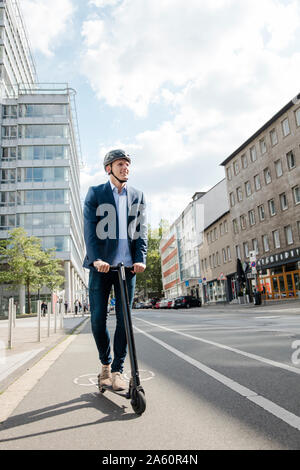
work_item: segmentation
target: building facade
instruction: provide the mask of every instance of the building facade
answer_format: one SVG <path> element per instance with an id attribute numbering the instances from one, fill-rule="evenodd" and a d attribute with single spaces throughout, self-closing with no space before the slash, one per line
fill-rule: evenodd
<path id="1" fill-rule="evenodd" d="M 207 226 L 204 231 L 203 243 L 199 247 L 199 254 L 201 266 L 201 282 L 203 290 L 202 298 L 204 303 L 213 303 L 230 301 L 234 298 L 235 290 L 235 285 L 236 263 L 233 252 L 231 224 L 230 211 L 228 210 L 216 220 Z"/>
<path id="2" fill-rule="evenodd" d="M 298 297 L 300 290 L 299 280 L 300 276 L 300 103 L 299 99 L 293 99 L 222 163 L 226 171 L 227 188 L 230 206 L 234 251 L 233 255 L 243 261 L 249 261 L 249 255 L 253 250 L 256 255 L 257 278 L 251 284 L 264 291 L 268 300 L 289 299 Z"/>
<path id="3" fill-rule="evenodd" d="M 25 228 L 29 236 L 34 235 L 41 239 L 43 248 L 55 248 L 57 258 L 61 260 L 63 270 L 65 274 L 65 286 L 60 296 L 61 302 L 68 301 L 69 310 L 73 310 L 75 300 L 85 301 L 86 295 L 87 277 L 82 265 L 84 254 L 83 223 L 82 208 L 80 198 L 80 167 L 81 155 L 75 99 L 75 92 L 66 84 L 37 84 L 35 70 L 18 5 L 15 1 L 0 2 L 1 40 L 1 147 L 0 176 L 0 238 L 5 239 L 9 236 L 9 231 L 17 227 Z M 20 288 L 18 303 L 19 313 L 23 313 L 25 304 L 25 288 Z M 3 313 L 6 308 L 8 294 L 3 290 L 1 294 L 1 308 Z"/>
<path id="4" fill-rule="evenodd" d="M 162 281 L 165 298 L 170 299 L 174 298 L 181 294 L 179 292 L 180 278 L 180 272 L 179 265 L 178 248 L 176 230 L 175 223 L 170 228 L 168 232 L 164 236 L 161 241 L 160 247 L 161 261 Z"/>

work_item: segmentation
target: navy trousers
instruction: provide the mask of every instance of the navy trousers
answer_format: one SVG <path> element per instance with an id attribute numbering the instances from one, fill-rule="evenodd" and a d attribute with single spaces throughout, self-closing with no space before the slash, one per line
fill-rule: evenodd
<path id="1" fill-rule="evenodd" d="M 117 272 L 101 273 L 90 270 L 89 281 L 89 292 L 91 316 L 91 321 L 92 331 L 98 351 L 100 360 L 103 365 L 111 364 L 111 372 L 123 372 L 123 367 L 127 352 L 127 343 L 125 326 L 124 322 L 119 281 Z M 114 287 L 116 302 L 116 326 L 113 344 L 114 358 L 112 362 L 110 340 L 110 335 L 107 326 L 107 314 L 108 299 L 113 285 Z M 130 305 L 132 306 L 136 281 L 136 275 L 126 269 L 126 280 Z"/>

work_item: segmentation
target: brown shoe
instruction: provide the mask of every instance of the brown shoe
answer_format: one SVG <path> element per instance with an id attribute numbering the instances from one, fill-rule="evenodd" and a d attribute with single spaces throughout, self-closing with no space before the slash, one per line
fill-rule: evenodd
<path id="1" fill-rule="evenodd" d="M 116 372 L 112 373 L 112 387 L 114 391 L 122 391 L 128 388 L 128 386 L 126 382 L 123 379 L 120 372 Z"/>
<path id="2" fill-rule="evenodd" d="M 109 365 L 103 365 L 102 368 L 101 374 L 98 375 L 98 383 L 100 389 L 101 387 L 102 386 L 112 386 L 112 381 L 111 366 Z"/>

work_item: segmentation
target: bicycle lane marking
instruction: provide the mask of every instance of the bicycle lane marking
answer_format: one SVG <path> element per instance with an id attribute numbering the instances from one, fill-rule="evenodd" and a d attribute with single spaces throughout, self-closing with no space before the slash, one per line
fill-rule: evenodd
<path id="1" fill-rule="evenodd" d="M 254 391 L 229 378 L 200 362 L 183 353 L 175 348 L 153 336 L 134 326 L 135 330 L 147 337 L 175 355 L 208 375 L 261 408 L 283 421 L 295 429 L 300 430 L 300 417 L 290 412 L 284 408 L 258 394 Z"/>
<path id="2" fill-rule="evenodd" d="M 197 337 L 186 333 L 163 326 L 138 318 L 136 318 L 140 321 L 155 327 L 177 334 L 184 336 L 191 339 L 215 346 L 219 348 L 227 350 L 235 353 L 264 363 L 278 368 L 284 369 L 290 372 L 300 375 L 300 369 L 292 366 L 265 358 L 261 356 L 246 352 L 226 345 L 209 340 L 202 338 Z"/>

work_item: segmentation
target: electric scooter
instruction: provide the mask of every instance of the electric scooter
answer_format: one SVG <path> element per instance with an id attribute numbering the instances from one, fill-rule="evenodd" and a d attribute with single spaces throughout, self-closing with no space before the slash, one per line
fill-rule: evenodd
<path id="1" fill-rule="evenodd" d="M 116 266 L 111 266 L 109 270 L 118 272 L 121 295 L 122 306 L 129 354 L 131 369 L 131 376 L 129 384 L 129 388 L 127 394 L 113 390 L 111 386 L 99 386 L 100 393 L 104 394 L 107 390 L 131 400 L 131 405 L 134 411 L 138 415 L 142 415 L 146 408 L 145 392 L 140 383 L 139 373 L 136 352 L 133 330 L 130 305 L 126 281 L 125 267 L 123 263 L 120 263 Z"/>

